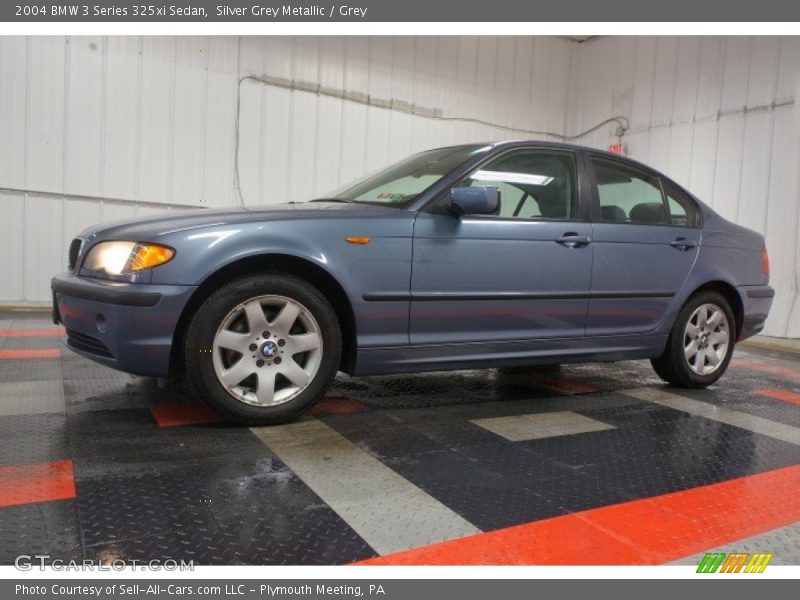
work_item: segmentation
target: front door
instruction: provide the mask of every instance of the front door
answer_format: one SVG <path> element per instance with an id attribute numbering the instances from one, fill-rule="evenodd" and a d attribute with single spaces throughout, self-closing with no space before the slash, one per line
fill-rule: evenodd
<path id="1" fill-rule="evenodd" d="M 481 166 L 458 184 L 464 186 L 492 186 L 500 189 L 500 207 L 496 214 L 455 217 L 443 209 L 448 199 L 442 199 L 429 210 L 420 213 L 415 221 L 411 286 L 410 339 L 412 344 L 479 343 L 521 341 L 523 352 L 527 341 L 549 338 L 578 338 L 584 335 L 592 264 L 591 225 L 578 217 L 578 173 L 573 152 L 547 149 L 518 149 L 504 154 Z"/>

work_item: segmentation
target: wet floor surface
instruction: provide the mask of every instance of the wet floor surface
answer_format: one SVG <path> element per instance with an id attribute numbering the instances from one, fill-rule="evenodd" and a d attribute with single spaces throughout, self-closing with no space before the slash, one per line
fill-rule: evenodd
<path id="1" fill-rule="evenodd" d="M 154 382 L 102 367 L 63 348 L 63 332 L 41 315 L 0 314 L 0 564 L 10 564 L 18 554 L 46 554 L 59 559 L 192 560 L 197 564 L 342 564 L 363 561 L 388 564 L 638 564 L 696 561 L 707 550 L 773 553 L 772 564 L 800 564 L 800 502 L 800 360 L 794 355 L 738 349 L 728 373 L 708 390 L 685 390 L 664 386 L 645 361 L 567 366 L 558 369 L 496 370 L 339 379 L 309 417 L 287 426 L 251 429 L 228 425 L 178 387 L 160 389 Z"/>

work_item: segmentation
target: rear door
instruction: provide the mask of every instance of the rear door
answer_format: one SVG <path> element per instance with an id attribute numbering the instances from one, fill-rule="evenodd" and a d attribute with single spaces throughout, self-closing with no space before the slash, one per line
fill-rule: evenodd
<path id="1" fill-rule="evenodd" d="M 411 290 L 410 337 L 412 344 L 526 341 L 547 338 L 578 338 L 584 335 L 592 263 L 591 225 L 579 209 L 579 172 L 575 153 L 563 150 L 526 148 L 509 151 L 479 167 L 458 184 L 466 186 L 497 187 L 501 190 L 498 214 L 454 216 L 445 209 L 448 195 L 418 215 L 415 222 Z M 524 352 L 531 345 L 523 343 L 517 348 Z"/>
<path id="2" fill-rule="evenodd" d="M 674 186 L 663 182 L 658 174 L 606 156 L 589 155 L 593 174 L 593 244 L 594 256 L 591 291 L 587 322 L 587 336 L 643 333 L 657 329 L 674 297 L 682 286 L 695 262 L 700 241 L 699 212 L 694 202 Z"/>

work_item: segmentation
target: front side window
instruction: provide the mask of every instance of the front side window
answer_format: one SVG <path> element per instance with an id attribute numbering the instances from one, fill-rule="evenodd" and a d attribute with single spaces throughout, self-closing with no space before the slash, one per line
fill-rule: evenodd
<path id="1" fill-rule="evenodd" d="M 577 205 L 577 178 L 574 158 L 571 153 L 562 151 L 526 150 L 504 155 L 474 171 L 462 182 L 462 186 L 483 187 L 497 187 L 500 192 L 500 207 L 497 215 L 506 218 L 570 220 L 576 219 Z"/>
<path id="2" fill-rule="evenodd" d="M 600 219 L 605 222 L 662 225 L 668 224 L 668 216 L 658 177 L 621 163 L 593 157 L 592 161 L 594 169 L 600 206 Z"/>
<path id="3" fill-rule="evenodd" d="M 474 159 L 488 152 L 491 148 L 484 145 L 467 145 L 438 149 L 419 153 L 354 183 L 349 184 L 325 195 L 320 199 L 368 203 L 395 206 L 407 206 L 419 195 L 466 161 Z"/>

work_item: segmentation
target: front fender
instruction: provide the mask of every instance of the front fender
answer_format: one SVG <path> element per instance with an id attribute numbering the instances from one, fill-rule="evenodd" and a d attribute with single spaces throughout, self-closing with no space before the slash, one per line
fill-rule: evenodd
<path id="1" fill-rule="evenodd" d="M 158 240 L 176 249 L 176 257 L 169 263 L 153 271 L 153 282 L 199 286 L 213 274 L 240 260 L 261 256 L 267 261 L 269 256 L 282 255 L 307 261 L 324 270 L 339 283 L 347 296 L 355 316 L 358 347 L 395 345 L 408 343 L 408 301 L 370 302 L 363 300 L 373 294 L 407 297 L 411 266 L 412 221 L 406 211 L 398 211 L 397 217 L 374 219 L 338 219 L 261 222 L 230 225 L 173 233 Z M 369 237 L 369 244 L 348 244 L 345 237 Z"/>

